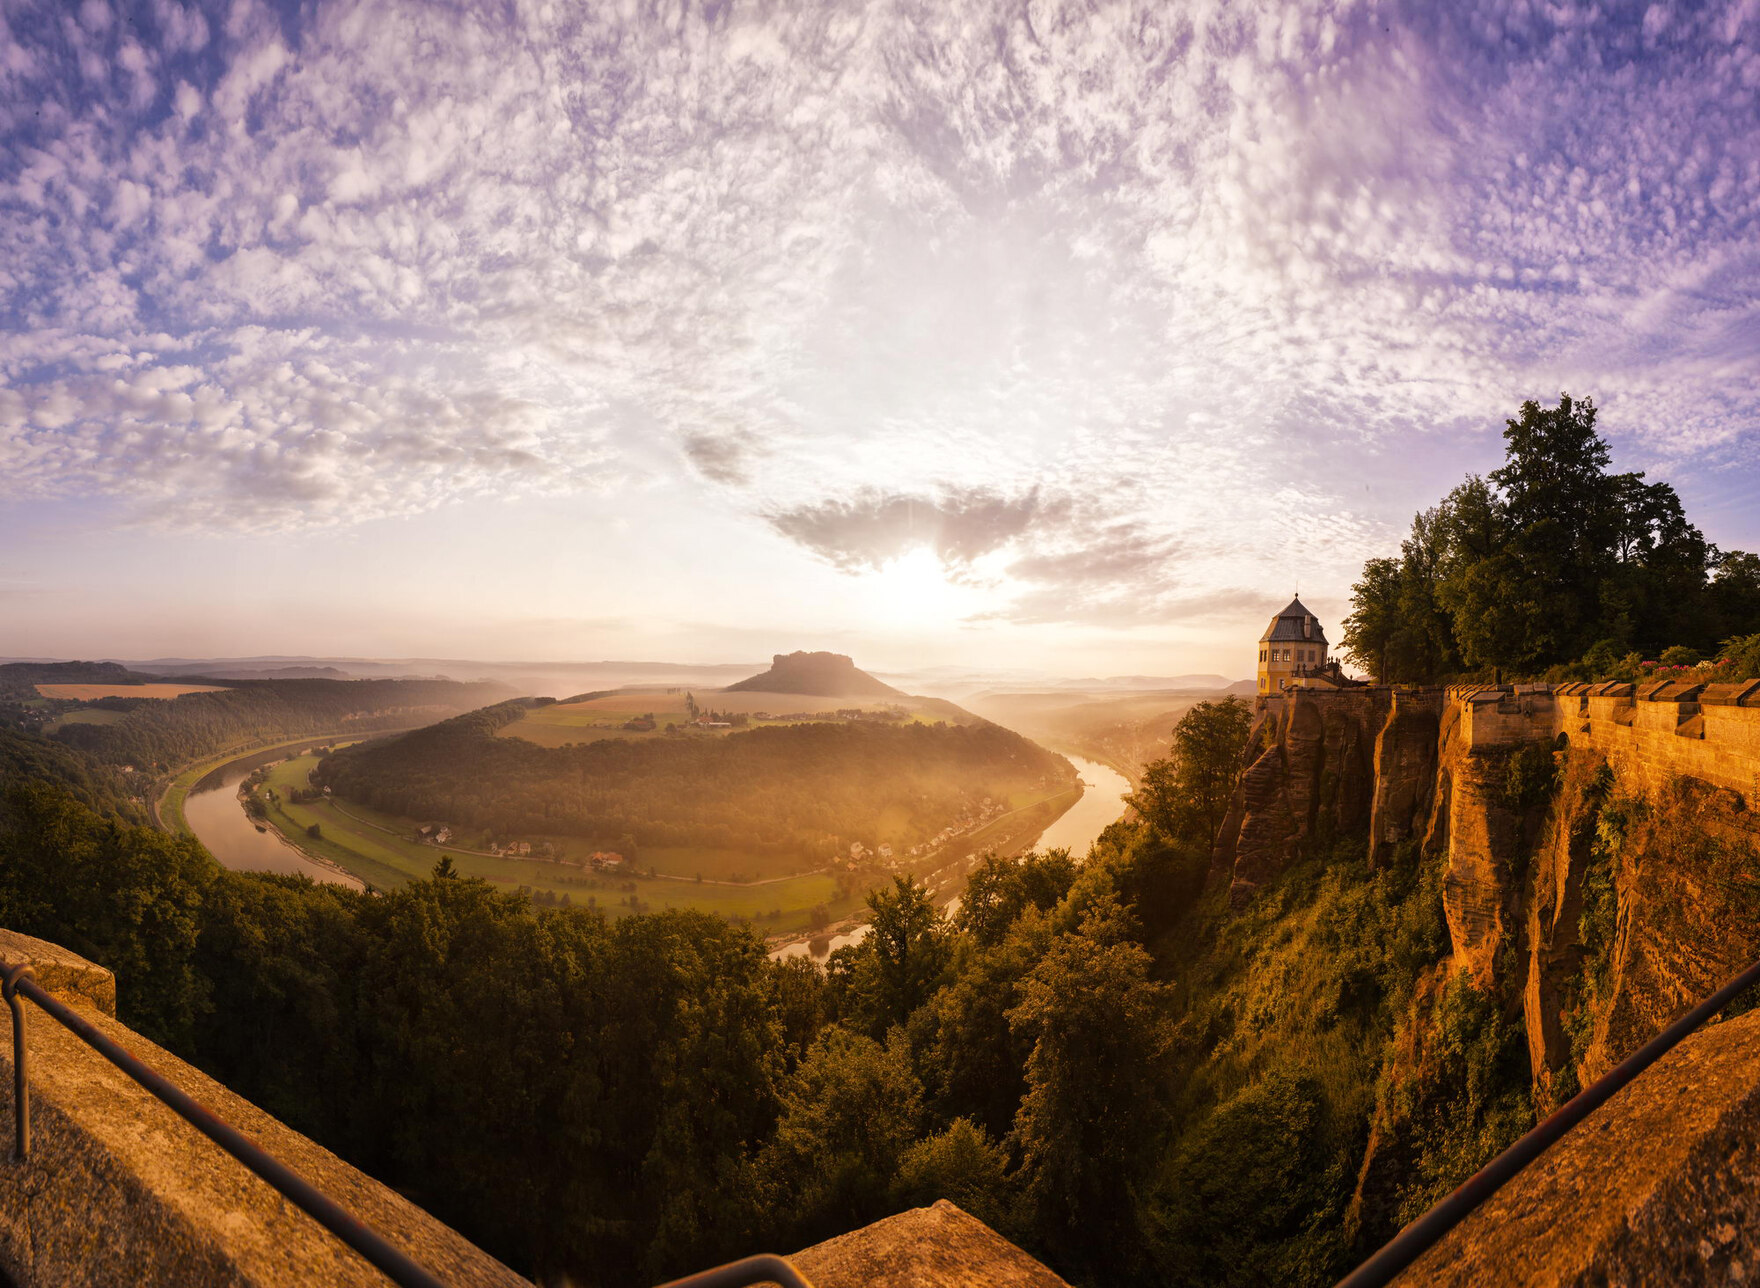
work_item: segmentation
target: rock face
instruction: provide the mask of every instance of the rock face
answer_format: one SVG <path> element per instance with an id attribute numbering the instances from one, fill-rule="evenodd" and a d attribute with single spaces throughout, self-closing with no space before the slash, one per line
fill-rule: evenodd
<path id="1" fill-rule="evenodd" d="M 1599 809 L 1606 795 L 1609 780 L 1599 760 L 1581 756 L 1569 759 L 1561 788 L 1533 862 L 1534 883 L 1529 899 L 1526 926 L 1528 953 L 1526 978 L 1522 991 L 1523 1015 L 1538 1108 L 1552 1108 L 1564 1099 L 1555 1083 L 1571 1064 L 1572 1056 L 1563 1021 L 1566 1011 L 1580 1004 L 1576 981 L 1583 964 L 1581 924 L 1584 907 L 1584 880 L 1594 856 Z"/>
<path id="2" fill-rule="evenodd" d="M 1498 1131 L 1517 1130 L 1528 1108 L 1543 1117 L 1760 955 L 1760 681 L 1734 685 L 1456 687 L 1445 691 L 1295 691 L 1260 700 L 1240 783 L 1213 850 L 1213 865 L 1238 906 L 1297 862 L 1365 863 L 1439 888 L 1447 947 L 1416 979 L 1387 1058 L 1347 1222 L 1371 1249 L 1429 1201 L 1411 1180 L 1458 1111 L 1452 1061 L 1464 1048 L 1516 1064 L 1517 1087 L 1497 1092 Z M 1737 1050 L 1733 1037 L 1707 1036 L 1670 1082 L 1653 1082 L 1620 1123 L 1575 1134 L 1570 1158 L 1503 1215 L 1524 1233 L 1514 1238 L 1488 1228 L 1424 1262 L 1405 1282 L 1574 1284 L 1734 1282 L 1760 1272 L 1760 1242 L 1748 1236 L 1760 1213 L 1760 1058 Z M 1760 1034 L 1759 1016 L 1719 1026 L 1724 1031 Z M 1518 1087 L 1524 1047 L 1530 1086 Z M 1589 1235 L 1554 1238 L 1565 1226 Z"/>
<path id="3" fill-rule="evenodd" d="M 1580 1073 L 1585 1080 L 1600 1075 L 1683 1011 L 1760 955 L 1760 815 L 1738 794 L 1685 778 L 1648 790 L 1615 773 L 1612 804 L 1608 860 L 1616 904 L 1606 986 L 1591 999 L 1591 1026 Z"/>
<path id="4" fill-rule="evenodd" d="M 1426 828 L 1437 791 L 1437 768 L 1440 716 L 1435 704 L 1395 692 L 1391 712 L 1375 738 L 1373 796 L 1371 816 L 1369 862 L 1376 867 L 1386 862 L 1395 848 Z"/>
<path id="5" fill-rule="evenodd" d="M 1238 905 L 1295 862 L 1323 855 L 1338 839 L 1358 832 L 1369 818 L 1376 801 L 1378 738 L 1393 709 L 1392 691 L 1379 689 L 1311 696 L 1303 690 L 1263 705 L 1248 742 L 1248 762 L 1215 843 L 1212 864 L 1230 875 L 1231 900 Z"/>
<path id="6" fill-rule="evenodd" d="M 1496 988 L 1495 968 L 1499 952 L 1505 947 L 1515 923 L 1523 819 L 1506 801 L 1507 755 L 1449 748 L 1451 786 L 1448 805 L 1447 862 L 1443 885 L 1443 902 L 1455 963 L 1468 971 L 1477 987 L 1488 990 Z"/>
<path id="7" fill-rule="evenodd" d="M 901 692 L 858 669 L 849 656 L 827 652 L 798 652 L 774 655 L 770 670 L 729 686 L 725 691 L 746 691 L 828 697 L 849 696 L 903 696 Z"/>

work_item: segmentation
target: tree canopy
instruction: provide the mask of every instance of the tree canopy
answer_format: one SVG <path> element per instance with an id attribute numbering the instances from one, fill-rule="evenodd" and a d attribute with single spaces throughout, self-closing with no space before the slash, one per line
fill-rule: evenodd
<path id="1" fill-rule="evenodd" d="M 1434 682 L 1457 676 L 1533 676 L 1590 655 L 1655 657 L 1672 644 L 1710 653 L 1725 639 L 1760 632 L 1760 558 L 1742 551 L 1720 552 L 1689 522 L 1675 489 L 1665 482 L 1646 482 L 1642 472 L 1614 473 L 1609 445 L 1597 432 L 1594 402 L 1563 395 L 1555 407 L 1528 400 L 1504 428 L 1505 463 L 1486 477 L 1470 476 L 1436 506 L 1417 515 L 1398 555 L 1371 559 L 1355 587 L 1342 639 L 1346 656 L 1384 682 Z"/>

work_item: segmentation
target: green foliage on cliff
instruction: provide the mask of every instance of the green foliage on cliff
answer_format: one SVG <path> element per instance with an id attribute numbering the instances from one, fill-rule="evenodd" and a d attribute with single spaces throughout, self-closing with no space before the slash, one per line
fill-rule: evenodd
<path id="1" fill-rule="evenodd" d="M 1433 508 L 1418 515 L 1398 557 L 1371 559 L 1353 590 L 1353 608 L 1344 625 L 1343 648 L 1356 663 L 1386 682 L 1434 682 L 1461 674 L 1531 676 L 1589 655 L 1607 662 L 1633 652 L 1652 658 L 1672 644 L 1710 653 L 1720 640 L 1760 631 L 1760 558 L 1742 551 L 1718 552 L 1687 519 L 1678 496 L 1667 483 L 1646 483 L 1641 473 L 1611 473 L 1609 445 L 1596 433 L 1594 403 L 1563 396 L 1555 408 L 1528 401 L 1505 426 L 1505 464 L 1485 478 L 1470 477 Z"/>
<path id="2" fill-rule="evenodd" d="M 1376 1233 L 1389 1238 L 1401 1224 L 1416 1218 L 1533 1126 L 1526 1051 L 1521 1027 L 1496 994 L 1481 989 L 1462 971 L 1448 981 L 1430 1017 L 1427 1059 L 1396 1091 L 1398 1116 L 1406 1125 L 1414 1166 L 1401 1186 L 1395 1208 L 1396 1220 Z"/>

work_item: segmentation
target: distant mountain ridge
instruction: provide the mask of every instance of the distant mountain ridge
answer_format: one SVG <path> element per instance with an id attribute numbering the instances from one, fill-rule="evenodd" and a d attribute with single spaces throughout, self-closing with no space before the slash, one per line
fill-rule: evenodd
<path id="1" fill-rule="evenodd" d="M 774 654 L 770 670 L 728 686 L 723 692 L 763 692 L 827 697 L 850 696 L 907 696 L 900 691 L 857 668 L 849 656 L 835 653 L 797 651 L 790 654 Z"/>

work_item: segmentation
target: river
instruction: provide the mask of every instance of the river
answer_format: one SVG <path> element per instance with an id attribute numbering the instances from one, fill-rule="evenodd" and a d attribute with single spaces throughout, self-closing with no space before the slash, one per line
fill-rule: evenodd
<path id="1" fill-rule="evenodd" d="M 288 758 L 290 751 L 280 750 L 243 757 L 211 772 L 198 782 L 184 801 L 184 815 L 195 836 L 222 865 L 230 869 L 306 875 L 313 880 L 364 889 L 364 883 L 340 869 L 314 861 L 282 839 L 274 829 L 263 830 L 245 813 L 238 795 L 239 786 L 254 768 Z"/>
<path id="2" fill-rule="evenodd" d="M 1109 766 L 1067 754 L 1066 758 L 1075 767 L 1084 787 L 1083 794 L 1074 805 L 1051 824 L 1032 847 L 1040 852 L 1055 848 L 1067 848 L 1078 862 L 1086 858 L 1089 848 L 1104 828 L 1120 818 L 1126 809 L 1122 797 L 1131 790 L 1128 780 Z M 804 940 L 786 945 L 769 954 L 774 959 L 811 955 L 817 961 L 836 949 L 862 941 L 870 927 L 864 923 L 849 931 L 818 942 L 825 943 L 824 953 L 811 952 L 810 941 Z M 946 906 L 949 913 L 957 911 L 959 901 L 957 897 Z"/>

